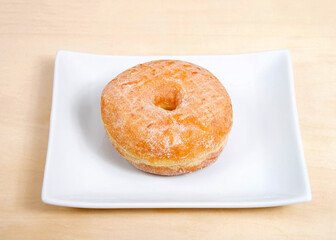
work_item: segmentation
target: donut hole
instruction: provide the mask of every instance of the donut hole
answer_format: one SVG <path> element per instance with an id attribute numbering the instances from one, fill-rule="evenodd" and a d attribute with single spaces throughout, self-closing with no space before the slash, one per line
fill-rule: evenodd
<path id="1" fill-rule="evenodd" d="M 156 97 L 155 95 L 154 103 L 156 106 L 168 111 L 172 111 L 176 109 L 181 102 L 182 98 L 182 95 L 178 88 L 169 88 L 165 87 L 159 90 L 161 90 L 162 91 L 158 91 Z"/>
<path id="2" fill-rule="evenodd" d="M 157 106 L 165 110 L 171 111 L 176 109 L 177 105 L 176 103 L 172 101 L 172 102 L 161 101 L 157 103 L 156 102 L 156 106 Z"/>

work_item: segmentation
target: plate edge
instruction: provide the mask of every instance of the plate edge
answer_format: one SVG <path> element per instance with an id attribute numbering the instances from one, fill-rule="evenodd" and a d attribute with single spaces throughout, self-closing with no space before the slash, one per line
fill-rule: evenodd
<path id="1" fill-rule="evenodd" d="M 304 176 L 304 180 L 305 194 L 308 200 L 308 201 L 312 200 L 312 196 L 309 178 L 308 171 L 306 163 L 306 161 L 304 153 L 302 140 L 298 114 L 295 91 L 294 77 L 293 70 L 293 65 L 291 55 L 291 53 L 288 49 L 285 53 L 288 66 L 288 75 L 291 101 L 292 103 L 291 110 L 293 114 L 296 133 L 295 137 L 298 145 L 298 149 L 300 157 L 300 164 L 303 170 Z"/>
<path id="2" fill-rule="evenodd" d="M 53 142 L 54 126 L 55 110 L 56 103 L 57 83 L 56 85 L 57 79 L 57 71 L 59 63 L 59 60 L 61 56 L 65 52 L 62 50 L 58 50 L 55 57 L 54 73 L 53 80 L 52 101 L 50 114 L 49 127 L 49 131 L 48 144 L 46 158 L 44 171 L 42 189 L 41 195 L 41 199 L 43 202 L 47 202 L 46 197 L 47 199 L 46 186 L 47 181 L 46 181 L 49 165 L 50 152 L 53 144 L 51 143 Z"/>
<path id="3" fill-rule="evenodd" d="M 285 200 L 272 201 L 256 202 L 245 203 L 225 202 L 193 202 L 195 203 L 187 202 L 165 202 L 157 203 L 159 202 L 133 203 L 124 203 L 120 202 L 112 203 L 98 203 L 82 202 L 58 200 L 54 200 L 45 196 L 42 200 L 46 204 L 58 206 L 79 208 L 102 209 L 147 209 L 170 208 L 258 208 L 273 207 L 282 206 L 300 203 L 308 202 L 311 200 L 308 196 L 296 197 L 291 199 Z"/>

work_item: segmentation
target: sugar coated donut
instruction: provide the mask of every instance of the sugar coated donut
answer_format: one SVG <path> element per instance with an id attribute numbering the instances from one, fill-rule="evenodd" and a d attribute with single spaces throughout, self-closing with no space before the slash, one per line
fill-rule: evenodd
<path id="1" fill-rule="evenodd" d="M 230 98 L 225 88 L 216 77 L 204 68 L 188 62 L 176 60 L 157 60 L 135 66 L 123 72 L 107 84 L 102 93 L 101 100 L 101 112 L 106 131 L 111 142 L 121 155 L 137 168 L 147 172 L 162 175 L 178 175 L 191 172 L 205 167 L 215 162 L 226 144 L 232 124 L 232 106 Z"/>

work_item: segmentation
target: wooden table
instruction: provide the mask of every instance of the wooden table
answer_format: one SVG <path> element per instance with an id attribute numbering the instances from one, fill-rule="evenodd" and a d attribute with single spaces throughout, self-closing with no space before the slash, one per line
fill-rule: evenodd
<path id="1" fill-rule="evenodd" d="M 0 0 L 0 172 L 0 239 L 182 239 L 336 239 L 336 0 L 318 1 L 263 0 L 209 1 L 187 0 L 153 1 L 79 1 L 67 0 L 49 1 Z M 297 102 L 304 149 L 310 177 L 313 198 L 311 202 L 281 207 L 258 209 L 178 209 L 126 210 L 92 210 L 65 208 L 47 205 L 41 202 L 40 196 L 48 141 L 49 119 L 52 94 L 53 68 L 56 51 L 62 49 L 107 54 L 131 55 L 176 54 L 227 54 L 279 49 L 288 48 L 292 51 Z"/>

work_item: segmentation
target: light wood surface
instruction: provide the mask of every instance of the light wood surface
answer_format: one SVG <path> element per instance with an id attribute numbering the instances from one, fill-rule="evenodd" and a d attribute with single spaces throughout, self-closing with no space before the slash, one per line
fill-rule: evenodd
<path id="1" fill-rule="evenodd" d="M 48 1 L 0 0 L 0 177 L 0 239 L 336 239 L 336 0 L 318 1 L 263 0 L 209 1 L 187 0 L 155 1 L 78 1 L 68 0 Z M 260 209 L 193 209 L 125 210 L 95 210 L 75 209 L 51 206 L 42 203 L 40 197 L 48 140 L 49 120 L 52 92 L 54 58 L 57 50 L 62 49 L 107 54 L 131 55 L 176 54 L 226 54 L 278 49 L 288 48 L 292 52 L 297 103 L 304 149 L 310 177 L 313 198 L 312 202 L 281 207 Z"/>

